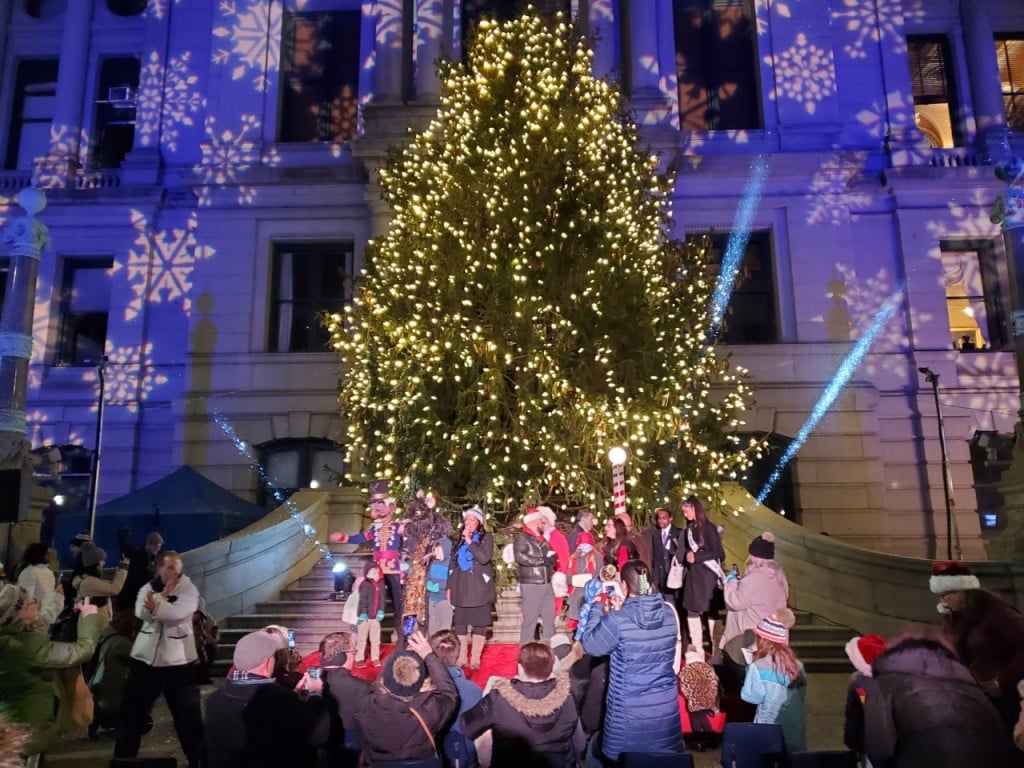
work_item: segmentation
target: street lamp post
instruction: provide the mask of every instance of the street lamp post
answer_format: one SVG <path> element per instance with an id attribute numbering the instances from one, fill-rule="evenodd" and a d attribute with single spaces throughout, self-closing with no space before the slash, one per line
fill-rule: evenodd
<path id="1" fill-rule="evenodd" d="M 608 453 L 608 458 L 612 465 L 613 507 L 613 516 L 626 512 L 626 495 L 624 471 L 624 467 L 627 457 L 625 449 L 619 446 L 613 446 Z"/>
<path id="2" fill-rule="evenodd" d="M 926 380 L 932 387 L 938 425 L 938 432 L 941 454 L 941 460 L 946 518 L 947 560 L 953 560 L 953 505 L 951 479 L 950 475 L 947 449 L 944 431 L 944 425 L 938 392 L 938 386 L 939 374 L 926 367 L 919 367 L 919 372 L 924 375 Z M 959 542 L 959 536 L 957 536 L 957 559 L 962 559 L 962 554 Z"/>
<path id="3" fill-rule="evenodd" d="M 94 536 L 97 511 L 102 435 L 104 419 L 105 391 L 105 374 L 108 361 L 107 355 L 103 355 L 97 365 L 97 370 L 99 385 L 95 448 L 92 465 L 92 472 L 90 480 L 90 492 L 89 519 L 88 532 L 90 536 Z"/>

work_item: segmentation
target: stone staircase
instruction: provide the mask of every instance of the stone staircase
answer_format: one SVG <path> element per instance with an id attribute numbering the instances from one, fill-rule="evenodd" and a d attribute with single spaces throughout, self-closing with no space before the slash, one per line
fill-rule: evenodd
<path id="1" fill-rule="evenodd" d="M 362 574 L 371 554 L 361 552 L 353 554 L 335 554 L 332 561 L 320 560 L 307 575 L 298 579 L 281 592 L 277 600 L 259 603 L 248 613 L 229 617 L 220 622 L 221 634 L 214 674 L 223 674 L 229 668 L 235 644 L 241 636 L 269 624 L 283 625 L 294 631 L 297 651 L 303 656 L 317 649 L 320 640 L 327 634 L 344 628 L 341 618 L 346 594 L 342 593 L 337 600 L 331 600 L 334 594 L 331 567 L 341 561 L 356 574 Z M 856 634 L 852 629 L 832 624 L 808 612 L 796 612 L 797 623 L 791 630 L 791 646 L 809 673 L 832 672 L 852 672 L 852 667 L 845 654 L 844 647 L 849 638 Z M 499 596 L 496 619 L 492 631 L 492 641 L 500 643 L 519 643 L 519 598 L 515 592 L 507 592 Z M 394 643 L 393 625 L 388 601 L 388 612 L 382 624 L 382 643 Z M 556 631 L 566 632 L 564 614 L 557 621 Z"/>

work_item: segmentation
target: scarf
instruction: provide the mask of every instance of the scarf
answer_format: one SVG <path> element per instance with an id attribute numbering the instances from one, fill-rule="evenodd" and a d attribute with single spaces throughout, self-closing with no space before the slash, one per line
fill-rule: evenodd
<path id="1" fill-rule="evenodd" d="M 464 539 L 459 548 L 457 555 L 457 562 L 459 569 L 463 572 L 472 572 L 474 563 L 474 560 L 468 544 Z M 481 536 L 479 529 L 471 535 L 473 543 L 479 544 Z"/>

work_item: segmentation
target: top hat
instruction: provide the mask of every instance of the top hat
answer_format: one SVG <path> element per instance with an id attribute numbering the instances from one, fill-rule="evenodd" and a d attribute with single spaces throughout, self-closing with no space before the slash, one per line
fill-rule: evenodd
<path id="1" fill-rule="evenodd" d="M 369 500 L 371 503 L 375 501 L 383 501 L 389 498 L 389 479 L 375 479 L 370 482 L 369 489 L 370 493 Z"/>

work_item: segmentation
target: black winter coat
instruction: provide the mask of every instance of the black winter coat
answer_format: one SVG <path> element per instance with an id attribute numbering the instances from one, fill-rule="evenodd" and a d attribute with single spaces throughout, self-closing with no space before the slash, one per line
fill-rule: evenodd
<path id="1" fill-rule="evenodd" d="M 547 542 L 524 531 L 516 535 L 513 544 L 513 551 L 518 570 L 518 580 L 520 584 L 546 584 L 550 581 L 557 555 Z"/>
<path id="2" fill-rule="evenodd" d="M 720 563 L 725 557 L 719 534 L 715 525 L 709 522 L 703 526 L 703 543 L 695 553 L 695 563 L 686 563 L 686 554 L 691 551 L 689 544 L 688 531 L 693 529 L 692 523 L 680 534 L 678 542 L 678 557 L 686 566 L 682 602 L 683 608 L 689 613 L 703 613 L 709 610 L 713 594 L 718 584 L 718 576 L 703 563 L 712 560 Z"/>
<path id="3" fill-rule="evenodd" d="M 360 748 L 362 742 L 356 721 L 356 711 L 361 701 L 371 693 L 372 687 L 370 683 L 352 675 L 349 670 L 340 668 L 322 670 L 324 682 L 323 696 L 331 724 L 328 745 L 329 750 L 345 747 L 352 749 Z"/>
<path id="4" fill-rule="evenodd" d="M 458 555 L 463 543 L 461 537 L 453 546 L 452 553 L 449 563 L 448 587 L 451 593 L 451 605 L 462 608 L 492 605 L 496 602 L 495 573 L 492 563 L 494 551 L 493 536 L 489 533 L 484 531 L 479 542 L 468 545 L 473 559 L 472 571 L 462 571 L 458 564 Z"/>
<path id="5" fill-rule="evenodd" d="M 1004 766 L 1009 764 L 1010 741 L 993 705 L 977 685 L 967 668 L 939 643 L 925 639 L 913 639 L 900 643 L 881 654 L 873 665 L 873 689 L 868 690 L 865 702 L 865 752 L 875 768 L 964 768 L 968 766 Z"/>
<path id="6" fill-rule="evenodd" d="M 356 721 L 362 736 L 364 755 L 372 767 L 375 761 L 424 759 L 434 756 L 434 749 L 422 727 L 409 708 L 414 706 L 433 734 L 438 733 L 457 711 L 459 700 L 457 689 L 445 666 L 435 654 L 430 653 L 425 661 L 432 688 L 407 699 L 395 696 L 385 689 L 380 678 L 370 694 L 364 697 L 356 708 Z"/>
<path id="7" fill-rule="evenodd" d="M 520 768 L 524 766 L 543 766 L 547 768 L 573 768 L 578 747 L 582 747 L 582 731 L 578 731 L 578 716 L 567 673 L 557 673 L 554 678 L 541 682 L 499 680 L 491 691 L 475 706 L 461 716 L 462 731 L 470 738 L 476 738 L 489 729 L 493 729 L 492 768 Z"/>

